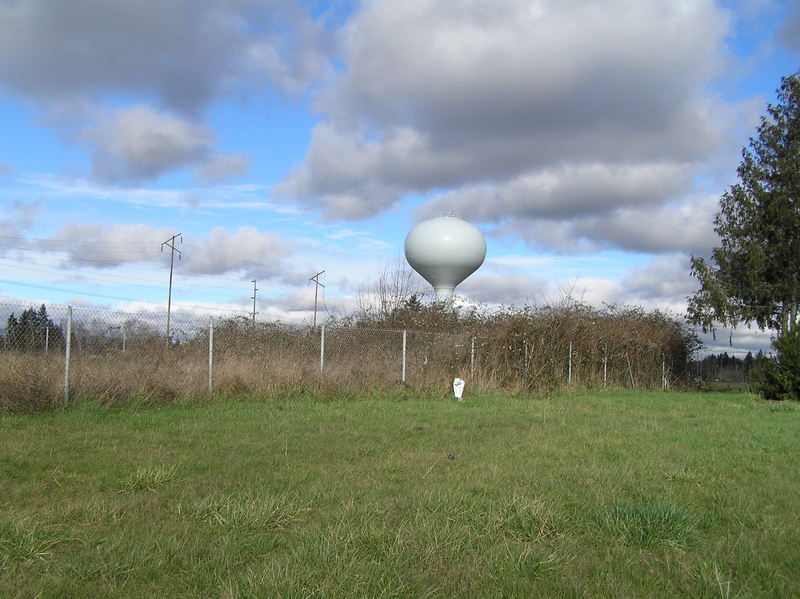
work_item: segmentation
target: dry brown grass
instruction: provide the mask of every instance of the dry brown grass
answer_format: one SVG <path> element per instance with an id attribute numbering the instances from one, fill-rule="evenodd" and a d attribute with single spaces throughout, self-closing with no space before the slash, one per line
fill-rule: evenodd
<path id="1" fill-rule="evenodd" d="M 61 357 L 42 354 L 27 354 L 15 352 L 2 352 L 0 356 L 0 411 L 5 413 L 22 414 L 37 413 L 57 406 L 63 399 L 64 361 Z"/>
<path id="2" fill-rule="evenodd" d="M 610 308 L 600 311 L 568 301 L 553 308 L 510 310 L 484 315 L 473 313 L 461 318 L 446 311 L 437 329 L 433 313 L 424 312 L 423 329 L 406 330 L 405 388 L 422 393 L 448 393 L 455 376 L 468 380 L 471 389 L 486 392 L 501 391 L 519 394 L 544 394 L 568 385 L 585 388 L 614 387 L 653 389 L 680 384 L 695 339 L 675 318 L 634 308 Z M 334 322 L 326 326 L 324 368 L 320 373 L 321 330 L 300 329 L 234 318 L 215 324 L 212 393 L 232 397 L 260 396 L 309 391 L 317 395 L 353 394 L 394 389 L 402 381 L 403 331 L 375 327 L 382 323 Z M 167 348 L 163 339 L 154 337 L 131 341 L 123 352 L 120 344 L 76 344 L 71 354 L 70 398 L 92 398 L 106 404 L 130 402 L 164 403 L 209 397 L 208 332 L 202 332 L 193 339 Z M 63 397 L 63 356 L 8 352 L 2 355 L 0 407 L 4 412 L 36 412 L 58 405 Z"/>

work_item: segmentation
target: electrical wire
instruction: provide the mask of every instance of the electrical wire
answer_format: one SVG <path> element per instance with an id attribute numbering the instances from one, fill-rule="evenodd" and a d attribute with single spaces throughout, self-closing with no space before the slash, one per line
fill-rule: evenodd
<path id="1" fill-rule="evenodd" d="M 94 277 L 84 277 L 88 283 L 99 283 L 123 285 L 126 287 L 162 291 L 163 285 L 152 285 L 125 283 L 121 283 L 111 280 Z M 296 304 L 291 298 L 291 294 L 285 293 L 274 293 L 266 296 L 271 303 L 277 303 L 288 306 L 292 306 Z M 198 295 L 206 297 L 214 297 L 230 299 L 232 294 L 228 294 L 199 291 L 192 291 L 192 295 Z M 188 287 L 191 288 L 197 287 L 202 289 L 207 288 L 218 288 L 220 286 L 180 284 L 174 286 L 174 292 L 178 293 Z M 64 274 L 58 271 L 16 266 L 15 267 L 25 271 L 38 272 L 51 275 Z M 9 284 L 13 284 L 38 288 L 42 288 L 57 291 L 58 289 L 51 287 L 44 287 L 32 284 L 18 282 L 6 281 Z M 113 296 L 106 296 L 98 294 L 90 294 L 100 297 L 106 297 L 110 299 L 130 300 L 130 298 L 124 298 Z M 120 278 L 129 278 L 119 275 L 111 275 Z M 263 290 L 268 291 L 269 287 L 264 287 Z M 82 293 L 75 291 L 73 293 L 77 294 Z"/>
<path id="2" fill-rule="evenodd" d="M 95 264 L 108 267 L 120 267 L 152 273 L 160 273 L 164 271 L 160 270 L 139 267 L 132 264 L 88 259 L 76 256 L 70 256 L 70 261 L 82 263 Z M 262 268 L 266 271 L 273 271 L 279 273 L 290 274 L 299 278 L 301 275 L 287 271 L 283 271 L 254 262 L 245 260 L 216 252 L 211 252 L 195 246 L 189 245 L 202 251 L 247 264 Z M 0 243 L 0 248 L 6 248 L 24 252 L 41 253 L 48 255 L 61 256 L 64 252 L 60 250 L 52 250 L 32 248 L 22 248 Z M 211 274 L 220 267 L 190 259 L 181 262 L 208 267 Z M 214 274 L 216 280 L 221 281 L 241 283 L 241 280 Z M 289 289 L 295 288 L 282 283 L 272 283 L 272 286 Z M 179 268 L 175 272 L 188 276 L 202 276 L 203 273 L 182 273 Z M 114 242 L 84 242 L 91 243 L 111 244 Z M 147 262 L 139 258 L 135 262 Z M 158 263 L 162 261 L 155 259 L 152 263 Z M 132 242 L 119 242 L 123 244 L 129 244 Z M 131 254 L 138 257 L 141 253 Z M 109 250 L 97 250 L 105 253 Z M 16 260 L 23 261 L 21 258 Z M 27 262 L 32 264 L 36 262 Z M 58 267 L 62 269 L 66 267 Z"/>
<path id="3" fill-rule="evenodd" d="M 140 289 L 161 290 L 163 286 L 153 284 L 152 278 L 144 278 L 112 273 L 99 273 L 94 270 L 87 273 L 86 269 L 57 266 L 49 267 L 29 258 L 1 258 L 9 262 L 8 266 L 24 271 L 56 276 L 70 273 L 89 283 L 105 285 L 116 285 Z M 181 272 L 180 268 L 176 273 L 189 280 L 181 282 L 175 289 L 177 293 L 188 288 L 193 295 L 226 298 L 230 299 L 230 294 L 215 293 L 199 289 L 220 289 L 220 283 L 230 283 L 243 284 L 242 280 L 217 275 Z M 267 295 L 265 299 L 269 304 L 297 308 L 297 294 L 301 289 L 284 283 L 264 282 L 265 287 L 260 289 Z M 40 239 L 0 236 L 0 240 L 11 241 L 41 241 L 76 244 L 106 246 L 96 249 L 82 249 L 80 254 L 93 253 L 107 253 L 111 251 L 107 246 L 141 246 L 141 242 L 124 242 Z M 200 252 L 224 258 L 236 264 L 246 265 L 277 274 L 290 275 L 299 279 L 305 277 L 298 273 L 279 269 L 257 262 L 206 249 L 192 244 L 185 245 Z M 74 264 L 97 265 L 104 268 L 113 267 L 161 275 L 164 270 L 143 267 L 133 264 L 91 259 L 80 256 L 69 256 L 69 261 Z M 9 280 L 0 280 L 4 284 L 94 297 L 124 301 L 142 301 L 120 296 L 80 291 Z M 68 250 L 34 248 L 0 243 L 0 248 L 30 254 L 57 257 L 70 254 Z M 114 250 L 117 254 L 134 256 L 137 263 L 147 262 L 160 263 L 158 259 L 148 260 L 142 259 L 142 252 L 126 252 Z M 187 262 L 195 266 L 205 267 L 212 271 L 218 269 L 217 265 L 191 259 Z M 194 278 L 201 278 L 213 276 L 215 284 L 190 282 Z M 326 305 L 326 313 L 330 313 Z"/>

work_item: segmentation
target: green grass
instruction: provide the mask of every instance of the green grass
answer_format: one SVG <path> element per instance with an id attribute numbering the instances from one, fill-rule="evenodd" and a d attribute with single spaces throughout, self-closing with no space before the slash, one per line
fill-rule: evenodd
<path id="1" fill-rule="evenodd" d="M 106 407 L 86 402 L 69 410 L 35 416 L 0 416 L 0 596 L 7 597 L 609 597 L 786 598 L 800 595 L 800 405 L 792 403 L 767 403 L 739 393 L 657 393 L 610 391 L 559 395 L 547 398 L 469 397 L 463 402 L 406 395 L 320 401 L 300 395 L 261 402 L 218 401 L 195 405 Z"/>

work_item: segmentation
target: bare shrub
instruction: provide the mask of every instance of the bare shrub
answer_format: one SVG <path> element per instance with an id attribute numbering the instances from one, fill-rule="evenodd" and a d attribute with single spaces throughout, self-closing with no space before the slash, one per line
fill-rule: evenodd
<path id="1" fill-rule="evenodd" d="M 493 309 L 423 302 L 414 294 L 385 312 L 377 311 L 363 317 L 330 318 L 324 327 L 324 355 L 322 329 L 258 322 L 240 316 L 213 321 L 213 377 L 209 376 L 209 348 L 212 331 L 207 320 L 177 319 L 168 344 L 156 326 L 145 326 L 130 318 L 113 326 L 115 313 L 85 315 L 71 344 L 70 398 L 89 398 L 108 404 L 129 402 L 158 403 L 189 401 L 214 394 L 232 397 L 261 396 L 309 391 L 313 394 L 342 397 L 396 389 L 402 381 L 405 389 L 437 396 L 449 394 L 455 377 L 468 380 L 471 391 L 546 394 L 566 386 L 593 388 L 604 386 L 654 389 L 681 384 L 688 360 L 699 344 L 696 335 L 681 319 L 657 311 L 648 313 L 638 307 L 612 306 L 597 309 L 567 297 L 549 306 Z M 63 353 L 0 352 L 3 368 L 0 374 L 0 409 L 7 412 L 33 412 L 51 408 L 63 397 Z"/>

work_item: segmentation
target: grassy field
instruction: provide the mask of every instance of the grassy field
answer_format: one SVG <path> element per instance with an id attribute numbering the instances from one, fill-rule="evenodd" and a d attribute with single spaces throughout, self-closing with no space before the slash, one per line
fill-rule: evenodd
<path id="1" fill-rule="evenodd" d="M 766 403 L 746 394 L 610 392 L 564 394 L 547 398 L 468 397 L 461 403 L 442 397 L 387 396 L 323 401 L 302 395 L 259 401 L 109 408 L 88 403 L 38 416 L 0 416 L 0 597 L 465 597 L 800 597 L 800 407 L 794 403 Z"/>

